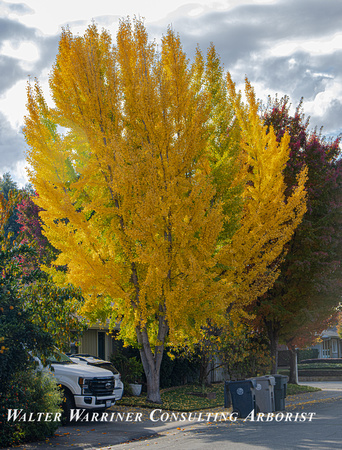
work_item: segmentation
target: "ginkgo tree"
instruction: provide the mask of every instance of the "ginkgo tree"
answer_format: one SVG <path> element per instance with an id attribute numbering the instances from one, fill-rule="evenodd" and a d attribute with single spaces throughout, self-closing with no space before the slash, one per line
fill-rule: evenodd
<path id="1" fill-rule="evenodd" d="M 48 106 L 38 82 L 28 87 L 28 114 L 26 118 L 25 134 L 28 145 L 29 178 L 39 195 L 33 199 L 39 205 L 45 234 L 54 248 L 60 251 L 56 264 L 68 267 L 64 278 L 59 281 L 81 287 L 85 302 L 81 312 L 91 320 L 111 318 L 113 322 L 121 321 L 121 335 L 127 343 L 137 340 L 147 380 L 147 400 L 160 402 L 159 381 L 160 366 L 165 344 L 175 346 L 199 340 L 201 328 L 210 320 L 222 323 L 227 306 L 236 311 L 272 284 L 277 272 L 276 260 L 280 257 L 284 244 L 300 221 L 305 208 L 304 171 L 300 175 L 294 194 L 284 203 L 282 171 L 288 155 L 287 137 L 279 145 L 271 133 L 267 135 L 257 115 L 257 106 L 252 89 L 247 83 L 249 105 L 244 107 L 230 80 L 227 85 L 213 55 L 206 65 L 200 51 L 191 65 L 182 49 L 180 38 L 170 28 L 162 39 L 160 49 L 149 39 L 142 21 L 123 20 L 120 24 L 115 45 L 107 31 L 99 33 L 95 25 L 91 25 L 83 36 L 75 36 L 68 30 L 63 31 L 55 64 L 49 77 L 54 108 Z M 238 121 L 233 125 L 239 140 L 232 144 L 241 150 L 233 152 L 223 133 L 216 133 L 215 146 L 212 145 L 218 116 L 212 113 L 213 100 L 218 91 L 217 105 L 233 109 Z M 235 210 L 234 234 L 225 232 L 231 209 L 223 191 L 225 173 L 229 176 L 229 167 L 235 167 L 229 187 L 238 186 L 236 194 L 241 196 L 240 207 Z M 268 163 L 262 146 L 272 146 L 275 155 Z M 211 89 L 210 71 L 222 89 Z M 226 148 L 212 156 L 223 138 Z"/>
<path id="2" fill-rule="evenodd" d="M 243 314 L 242 306 L 247 305 L 254 299 L 266 292 L 273 284 L 279 274 L 279 265 L 286 253 L 284 247 L 301 221 L 306 209 L 306 202 L 305 181 L 307 177 L 307 170 L 305 165 L 296 177 L 296 184 L 291 195 L 285 199 L 285 185 L 283 171 L 289 156 L 289 135 L 285 133 L 279 144 L 272 129 L 267 130 L 258 117 L 258 106 L 253 89 L 247 79 L 245 91 L 248 107 L 241 102 L 241 92 L 237 93 L 233 82 L 228 72 L 227 77 L 228 91 L 241 133 L 241 156 L 244 160 L 244 176 L 245 188 L 243 192 L 243 208 L 240 226 L 232 238 L 230 243 L 226 242 L 219 252 L 219 265 L 223 269 L 219 276 L 226 279 L 230 302 L 230 306 L 238 305 L 238 312 Z"/>

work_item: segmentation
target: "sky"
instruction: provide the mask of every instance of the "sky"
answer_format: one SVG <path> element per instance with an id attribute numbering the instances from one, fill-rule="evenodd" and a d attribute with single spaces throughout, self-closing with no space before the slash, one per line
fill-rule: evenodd
<path id="1" fill-rule="evenodd" d="M 105 28 L 115 37 L 120 18 L 137 16 L 144 19 L 150 38 L 159 41 L 169 25 L 179 34 L 185 51 L 190 59 L 194 56 L 197 44 L 205 54 L 211 42 L 215 45 L 225 70 L 229 71 L 239 88 L 243 88 L 243 79 L 247 76 L 255 90 L 258 98 L 265 102 L 269 97 L 288 95 L 293 106 L 297 106 L 302 96 L 305 116 L 310 118 L 310 129 L 323 127 L 323 135 L 334 137 L 342 132 L 342 0 L 224 0 L 211 2 L 207 0 L 174 0 L 167 2 L 160 0 L 46 0 L 0 1 L 0 176 L 8 171 L 20 187 L 27 182 L 25 154 L 27 146 L 22 133 L 23 119 L 26 112 L 26 87 L 29 79 L 38 78 L 48 96 L 48 75 L 56 56 L 60 34 L 63 28 L 68 26 L 74 34 L 83 34 L 88 25 L 94 22 L 101 28 Z"/>

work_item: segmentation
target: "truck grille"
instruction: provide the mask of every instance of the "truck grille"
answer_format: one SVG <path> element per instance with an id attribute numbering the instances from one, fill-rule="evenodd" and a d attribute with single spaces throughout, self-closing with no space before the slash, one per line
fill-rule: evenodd
<path id="1" fill-rule="evenodd" d="M 114 378 L 115 377 L 107 377 L 103 378 L 93 378 L 89 384 L 89 388 L 91 392 L 95 395 L 111 395 L 113 392 L 115 383 Z"/>

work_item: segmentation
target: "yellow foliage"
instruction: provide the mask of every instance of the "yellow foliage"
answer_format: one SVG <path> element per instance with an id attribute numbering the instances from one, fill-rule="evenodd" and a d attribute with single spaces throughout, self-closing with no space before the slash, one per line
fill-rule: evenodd
<path id="1" fill-rule="evenodd" d="M 42 209 L 41 215 L 45 233 L 52 245 L 61 252 L 55 265 L 66 265 L 68 270 L 64 281 L 81 287 L 86 298 L 83 313 L 94 320 L 100 311 L 111 314 L 114 321 L 122 320 L 121 327 L 127 338 L 135 331 L 142 346 L 147 340 L 161 348 L 167 334 L 174 345 L 199 337 L 201 327 L 208 317 L 218 320 L 231 303 L 237 311 L 271 285 L 277 274 L 277 261 L 305 210 L 304 173 L 300 176 L 297 189 L 285 203 L 282 171 L 288 157 L 288 137 L 278 145 L 272 132 L 267 135 L 257 115 L 257 107 L 251 87 L 247 84 L 248 108 L 242 105 L 230 79 L 225 87 L 213 46 L 208 53 L 206 63 L 198 50 L 195 62 L 190 66 L 178 37 L 170 28 L 162 40 L 160 51 L 150 42 L 143 22 L 123 20 L 120 24 L 115 45 L 106 31 L 99 33 L 95 24 L 89 27 L 84 36 L 73 36 L 70 31 L 63 31 L 55 64 L 50 77 L 50 88 L 55 107 L 48 108 L 39 84 L 29 85 L 25 136 L 29 146 L 30 180 L 40 196 L 34 199 Z M 232 131 L 226 139 L 227 125 L 231 122 Z M 225 226 L 233 221 L 232 233 Z M 239 125 L 232 123 L 234 113 Z"/>
<path id="2" fill-rule="evenodd" d="M 283 171 L 289 156 L 289 137 L 286 133 L 279 144 L 272 129 L 267 132 L 258 115 L 258 107 L 253 89 L 247 79 L 245 92 L 248 104 L 244 105 L 241 101 L 241 94 L 235 91 L 235 86 L 228 73 L 227 78 L 228 90 L 241 131 L 242 140 L 241 145 L 245 162 L 246 169 L 243 175 L 245 180 L 243 213 L 240 227 L 234 235 L 231 244 L 220 249 L 218 257 L 219 262 L 224 269 L 220 275 L 230 287 L 225 300 L 240 313 L 241 307 L 268 290 L 273 284 L 278 275 L 279 264 L 286 251 L 285 245 L 290 239 L 301 220 L 306 210 L 306 202 L 305 183 L 307 176 L 307 168 L 303 169 L 298 178 L 297 186 L 291 196 L 285 199 L 285 185 Z"/>
<path id="3" fill-rule="evenodd" d="M 66 281 L 81 287 L 87 298 L 83 311 L 88 316 L 106 307 L 110 297 L 113 318 L 122 317 L 122 329 L 149 328 L 151 341 L 163 342 L 165 336 L 159 336 L 160 328 L 151 325 L 162 316 L 165 331 L 169 330 L 171 340 L 177 342 L 197 332 L 207 316 L 215 315 L 213 287 L 208 294 L 207 287 L 213 285 L 216 241 L 222 226 L 221 202 L 210 204 L 216 192 L 208 175 L 207 147 L 207 122 L 209 111 L 206 92 L 193 82 L 194 67 L 190 67 L 177 36 L 170 29 L 162 40 L 161 53 L 157 54 L 155 45 L 148 42 L 146 30 L 141 21 L 121 21 L 115 47 L 106 32 L 99 34 L 95 26 L 89 27 L 84 37 L 74 36 L 68 31 L 63 32 L 56 61 L 49 81 L 56 108 L 48 108 L 38 84 L 28 89 L 28 111 L 25 133 L 30 149 L 28 159 L 31 165 L 30 179 L 39 194 L 37 202 L 43 211 L 44 232 L 52 244 L 61 251 L 56 264 L 69 266 Z M 56 124 L 67 128 L 62 135 Z"/>

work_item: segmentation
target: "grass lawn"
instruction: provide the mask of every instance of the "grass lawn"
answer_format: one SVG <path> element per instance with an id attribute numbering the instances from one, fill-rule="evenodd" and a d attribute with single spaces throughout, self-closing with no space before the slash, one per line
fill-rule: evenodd
<path id="1" fill-rule="evenodd" d="M 169 389 L 161 390 L 162 404 L 163 409 L 174 411 L 195 411 L 214 408 L 224 406 L 224 383 L 217 383 L 205 389 L 204 393 L 216 393 L 216 398 L 215 399 L 194 395 L 194 393 L 203 394 L 201 386 L 195 385 L 186 385 Z M 146 401 L 146 393 L 138 397 L 125 396 L 116 404 L 134 407 L 143 407 L 156 408 L 161 406 Z M 293 385 L 287 385 L 287 395 L 300 394 L 298 393 L 312 392 L 320 389 L 305 386 Z"/>
<path id="2" fill-rule="evenodd" d="M 303 393 L 318 391 L 322 390 L 319 388 L 308 386 L 302 385 L 288 384 L 287 387 L 287 395 L 293 395 Z"/>

